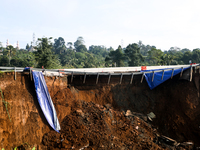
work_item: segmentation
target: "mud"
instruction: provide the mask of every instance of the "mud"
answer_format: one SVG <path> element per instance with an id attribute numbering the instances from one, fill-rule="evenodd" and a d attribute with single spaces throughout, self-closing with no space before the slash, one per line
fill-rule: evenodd
<path id="1" fill-rule="evenodd" d="M 0 147 L 7 149 L 17 147 L 20 149 L 34 147 L 38 149 L 129 149 L 182 149 L 181 144 L 173 145 L 167 144 L 160 139 L 162 134 L 177 141 L 177 143 L 181 143 L 190 141 L 195 144 L 191 147 L 196 147 L 200 146 L 200 113 L 198 84 L 182 80 L 178 80 L 177 76 L 154 89 L 150 90 L 146 82 L 140 83 L 140 80 L 136 78 L 132 85 L 128 84 L 129 78 L 124 78 L 122 84 L 117 83 L 119 77 L 113 78 L 108 86 L 106 78 L 99 78 L 99 84 L 95 85 L 95 78 L 91 77 L 87 78 L 86 83 L 83 85 L 81 77 L 76 77 L 72 85 L 67 77 L 62 78 L 54 77 L 50 77 L 46 78 L 48 88 L 56 109 L 59 121 L 61 125 L 61 130 L 58 134 L 49 127 L 38 104 L 33 83 L 30 78 L 29 74 L 17 74 L 17 79 L 14 80 L 14 73 L 7 73 L 0 76 L 0 86 L 2 90 L 5 101 L 9 103 L 8 110 L 11 120 L 9 120 L 5 107 L 0 97 Z M 147 119 L 147 113 L 154 112 L 156 117 L 152 122 Z M 198 74 L 194 74 L 193 78 L 199 83 Z M 127 110 L 130 110 L 131 115 L 126 115 Z"/>

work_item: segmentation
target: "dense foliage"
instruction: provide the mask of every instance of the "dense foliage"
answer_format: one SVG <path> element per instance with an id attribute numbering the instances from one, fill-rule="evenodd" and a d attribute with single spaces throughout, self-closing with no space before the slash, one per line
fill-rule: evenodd
<path id="1" fill-rule="evenodd" d="M 108 48 L 104 47 L 105 46 L 93 45 L 89 46 L 89 49 L 85 46 L 83 37 L 78 37 L 75 42 L 67 42 L 66 44 L 64 38 L 60 37 L 56 39 L 52 43 L 52 38 L 43 37 L 38 39 L 36 47 L 28 44 L 27 44 L 25 49 L 19 49 L 15 48 L 11 45 L 3 47 L 0 41 L 0 66 L 32 67 L 36 67 L 40 68 L 42 67 L 50 69 L 53 68 L 82 68 L 115 67 L 133 66 L 152 65 L 175 65 L 190 64 L 188 62 L 199 63 L 200 59 L 200 49 L 198 48 L 191 51 L 187 48 L 181 49 L 177 47 L 172 47 L 168 50 L 162 51 L 154 46 L 144 45 L 141 40 L 137 43 L 129 44 L 126 48 L 122 48 L 120 45 L 115 51 L 112 47 Z"/>

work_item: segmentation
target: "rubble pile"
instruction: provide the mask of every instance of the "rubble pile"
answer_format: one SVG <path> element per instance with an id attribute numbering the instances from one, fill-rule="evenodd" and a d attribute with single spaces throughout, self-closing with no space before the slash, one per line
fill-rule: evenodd
<path id="1" fill-rule="evenodd" d="M 49 149 L 66 149 L 93 150 L 100 149 L 104 150 L 108 149 L 115 150 L 142 149 L 153 149 L 157 150 L 166 149 L 184 149 L 184 147 L 191 149 L 193 148 L 193 143 L 186 144 L 182 143 L 181 144 L 165 136 L 160 136 L 156 129 L 150 124 L 153 118 L 149 119 L 149 115 L 144 115 L 139 113 L 135 113 L 128 110 L 126 112 L 114 111 L 110 104 L 103 106 L 99 105 L 92 102 L 87 102 L 79 100 L 74 100 L 71 109 L 72 109 L 71 113 L 64 118 L 61 124 L 61 130 L 59 134 L 53 130 L 43 136 L 43 144 Z"/>

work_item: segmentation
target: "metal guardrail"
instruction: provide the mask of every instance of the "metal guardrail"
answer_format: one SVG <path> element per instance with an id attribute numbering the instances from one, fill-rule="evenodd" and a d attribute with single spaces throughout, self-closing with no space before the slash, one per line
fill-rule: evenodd
<path id="1" fill-rule="evenodd" d="M 112 67 L 112 71 L 120 72 L 118 71 L 120 70 L 124 70 L 123 68 L 129 68 L 128 71 L 129 72 L 125 71 L 120 73 L 102 72 L 91 72 L 92 69 L 91 68 L 83 69 L 47 69 L 33 68 L 29 68 L 29 70 L 31 78 L 32 80 L 32 71 L 39 71 L 43 72 L 44 75 L 47 76 L 47 72 L 49 72 L 55 76 L 59 76 L 59 77 L 63 75 L 71 75 L 71 84 L 73 81 L 73 79 L 75 75 L 84 75 L 84 78 L 83 83 L 85 83 L 87 75 L 95 75 L 97 76 L 96 81 L 96 85 L 98 82 L 99 76 L 105 75 L 103 76 L 109 76 L 108 81 L 108 85 L 110 82 L 111 76 L 121 76 L 119 84 L 120 83 L 121 85 L 123 76 L 128 75 L 132 76 L 131 77 L 130 84 L 132 84 L 133 78 L 136 75 L 142 75 L 141 80 L 141 84 L 143 81 L 143 77 L 144 79 L 145 74 L 152 73 L 153 73 L 152 79 L 152 83 L 154 79 L 154 74 L 157 72 L 163 72 L 162 76 L 162 80 L 163 80 L 164 72 L 167 71 L 172 70 L 172 72 L 171 79 L 173 76 L 174 70 L 178 69 L 182 69 L 180 76 L 182 76 L 183 70 L 185 68 L 191 67 L 190 68 L 190 82 L 192 79 L 192 68 L 195 68 L 195 73 L 198 66 L 199 72 L 200 74 L 200 67 L 199 69 L 200 64 L 194 64 L 192 65 L 181 65 L 176 67 L 174 66 L 147 66 L 152 69 L 153 69 L 157 68 L 158 70 L 142 72 L 135 71 L 131 71 L 131 69 L 130 68 L 137 68 L 135 67 L 123 67 L 119 69 L 119 67 L 115 68 L 117 69 L 115 71 Z M 0 65 L 0 70 L 6 71 L 9 70 L 14 70 L 15 74 L 15 81 L 16 79 L 16 72 L 23 72 L 25 68 L 19 67 L 1 67 Z M 164 68 L 166 67 L 173 67 L 171 68 Z M 106 69 L 110 69 L 108 68 L 103 68 Z M 89 70 L 87 73 L 87 69 Z M 93 69 L 94 70 L 98 68 Z M 103 69 L 102 67 L 101 69 Z M 76 70 L 78 71 L 75 71 Z M 58 74 L 55 74 L 56 73 Z"/>

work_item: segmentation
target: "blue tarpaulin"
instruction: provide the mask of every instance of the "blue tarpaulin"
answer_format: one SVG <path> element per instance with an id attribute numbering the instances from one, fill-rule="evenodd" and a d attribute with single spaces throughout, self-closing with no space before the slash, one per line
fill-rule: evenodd
<path id="1" fill-rule="evenodd" d="M 42 72 L 32 71 L 35 87 L 36 92 L 39 104 L 43 112 L 45 117 L 49 124 L 55 131 L 59 132 L 60 128 L 60 125 L 57 116 L 56 111 L 55 109 L 51 98 Z"/>
<path id="2" fill-rule="evenodd" d="M 147 73 L 145 74 L 145 78 L 150 88 L 151 89 L 152 89 L 159 85 L 167 80 L 171 78 L 172 74 L 172 70 L 174 68 L 165 68 L 167 69 L 171 69 L 171 70 L 164 71 L 163 81 L 162 78 L 163 73 L 162 71 L 160 72 L 154 72 L 154 78 L 152 82 L 153 73 Z M 173 76 L 177 75 L 177 74 L 181 73 L 182 69 L 181 68 L 179 69 L 174 69 Z M 164 69 L 155 69 L 153 70 L 143 70 L 140 72 L 147 72 L 151 71 L 166 70 Z M 183 68 L 183 71 L 189 68 L 191 67 L 186 67 L 188 68 Z"/>

